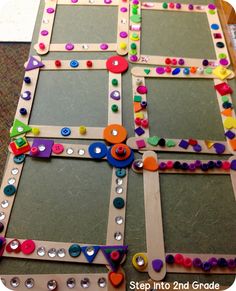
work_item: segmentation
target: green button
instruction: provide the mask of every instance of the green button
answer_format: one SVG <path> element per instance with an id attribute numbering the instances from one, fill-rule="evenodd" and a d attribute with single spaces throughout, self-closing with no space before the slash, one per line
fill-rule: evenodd
<path id="1" fill-rule="evenodd" d="M 20 147 L 21 147 L 26 144 L 26 142 L 23 138 L 19 137 L 21 138 L 17 138 L 15 141 L 15 142 L 19 148 Z"/>
<path id="2" fill-rule="evenodd" d="M 175 141 L 171 140 L 169 140 L 166 142 L 166 146 L 169 147 L 175 147 L 176 145 Z"/>
<path id="3" fill-rule="evenodd" d="M 114 103 L 111 107 L 112 111 L 114 112 L 118 112 L 118 106 L 115 104 Z"/>
<path id="4" fill-rule="evenodd" d="M 24 162 L 25 158 L 25 155 L 23 154 L 21 155 L 15 156 L 14 159 L 13 159 L 16 164 L 20 164 Z"/>
<path id="5" fill-rule="evenodd" d="M 117 86 L 118 84 L 118 80 L 116 79 L 112 79 L 112 84 L 113 86 Z"/>
<path id="6" fill-rule="evenodd" d="M 224 53 L 220 53 L 219 56 L 220 59 L 224 59 L 227 58 L 226 54 Z"/>
<path id="7" fill-rule="evenodd" d="M 205 73 L 208 74 L 212 74 L 212 70 L 213 72 L 212 68 L 207 68 L 206 70 L 205 68 Z"/>
<path id="8" fill-rule="evenodd" d="M 163 8 L 166 9 L 168 8 L 168 5 L 165 1 L 162 5 Z"/>
<path id="9" fill-rule="evenodd" d="M 130 50 L 129 53 L 131 55 L 137 55 L 137 50 L 135 48 L 134 50 Z"/>
<path id="10" fill-rule="evenodd" d="M 113 200 L 113 204 L 116 209 L 122 209 L 124 207 L 125 203 L 123 198 L 119 197 L 118 197 Z"/>
<path id="11" fill-rule="evenodd" d="M 7 185 L 4 189 L 4 194 L 7 196 L 11 196 L 15 194 L 16 190 L 16 188 L 12 185 Z"/>
<path id="12" fill-rule="evenodd" d="M 226 96 L 222 96 L 222 102 L 228 102 L 229 100 L 230 99 Z"/>
<path id="13" fill-rule="evenodd" d="M 215 15 L 216 11 L 215 13 L 215 10 L 209 10 L 208 12 L 210 13 L 208 14 Z"/>
<path id="14" fill-rule="evenodd" d="M 139 15 L 132 15 L 130 18 L 131 21 L 135 23 L 140 23 L 141 21 L 141 16 Z"/>
<path id="15" fill-rule="evenodd" d="M 135 95 L 134 98 L 134 102 L 141 102 L 142 101 L 142 97 L 138 95 Z"/>
<path id="16" fill-rule="evenodd" d="M 137 46 L 135 43 L 131 43 L 131 46 L 130 46 L 132 50 L 134 50 L 138 47 Z"/>
<path id="17" fill-rule="evenodd" d="M 70 246 L 68 251 L 70 256 L 73 257 L 78 257 L 81 253 L 81 248 L 78 244 L 74 244 Z"/>
<path id="18" fill-rule="evenodd" d="M 116 170 L 116 175 L 117 177 L 122 178 L 126 176 L 126 170 L 124 168 L 120 168 Z"/>
<path id="19" fill-rule="evenodd" d="M 136 8 L 132 8 L 132 13 L 133 15 L 137 15 L 138 11 L 138 9 Z"/>

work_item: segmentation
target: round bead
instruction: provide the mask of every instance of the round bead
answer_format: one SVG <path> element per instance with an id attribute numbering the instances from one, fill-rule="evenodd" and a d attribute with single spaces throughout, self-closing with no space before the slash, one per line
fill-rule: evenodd
<path id="1" fill-rule="evenodd" d="M 57 67 L 61 67 L 61 61 L 60 60 L 56 60 L 55 63 L 56 68 Z"/>
<path id="2" fill-rule="evenodd" d="M 118 80 L 116 79 L 112 79 L 112 85 L 114 86 L 118 86 Z"/>
<path id="3" fill-rule="evenodd" d="M 137 47 L 138 46 L 134 43 L 130 43 L 132 44 L 130 46 L 132 50 L 135 50 Z"/>
<path id="4" fill-rule="evenodd" d="M 90 68 L 94 65 L 93 64 L 92 61 L 88 60 L 86 63 L 87 67 Z"/>
<path id="5" fill-rule="evenodd" d="M 227 267 L 228 263 L 227 265 L 227 262 L 225 258 L 219 258 L 217 264 L 218 262 L 218 266 L 221 267 Z"/>
<path id="6" fill-rule="evenodd" d="M 141 121 L 141 124 L 143 128 L 148 128 L 149 124 L 148 120 L 146 119 L 145 119 Z"/>
<path id="7" fill-rule="evenodd" d="M 205 59 L 204 61 L 203 59 L 202 65 L 204 66 L 208 66 L 209 65 L 209 61 Z"/>
<path id="8" fill-rule="evenodd" d="M 85 126 L 80 126 L 79 129 L 79 133 L 82 135 L 86 134 L 87 130 Z"/>
<path id="9" fill-rule="evenodd" d="M 173 255 L 170 254 L 166 256 L 166 263 L 169 264 L 174 264 L 175 260 Z"/>
<path id="10" fill-rule="evenodd" d="M 31 153 L 34 157 L 35 156 L 39 153 L 39 151 L 38 147 L 32 147 L 31 149 Z"/>
<path id="11" fill-rule="evenodd" d="M 174 257 L 176 265 L 177 264 L 183 264 L 184 258 L 182 254 L 176 254 Z"/>
<path id="12" fill-rule="evenodd" d="M 183 266 L 187 268 L 191 268 L 192 266 L 192 259 L 187 257 L 185 259 L 184 257 Z"/>
<path id="13" fill-rule="evenodd" d="M 111 106 L 112 113 L 113 112 L 118 112 L 118 105 L 114 104 Z"/>
<path id="14" fill-rule="evenodd" d="M 4 224 L 0 222 L 0 234 L 4 229 Z M 1 245 L 0 247 L 1 249 Z"/>
<path id="15" fill-rule="evenodd" d="M 119 251 L 112 251 L 110 255 L 110 256 L 113 262 L 114 261 L 118 261 L 120 259 L 120 255 Z"/>
<path id="16" fill-rule="evenodd" d="M 33 135 L 39 135 L 40 133 L 40 132 L 39 128 L 34 127 L 33 129 L 32 127 L 32 131 Z"/>
<path id="17" fill-rule="evenodd" d="M 197 268 L 201 268 L 202 264 L 202 260 L 199 258 L 194 258 L 192 264 L 193 262 L 193 266 Z"/>
<path id="18" fill-rule="evenodd" d="M 168 8 L 168 5 L 165 1 L 162 5 L 163 8 L 166 9 Z"/>
<path id="19" fill-rule="evenodd" d="M 44 50 L 45 48 L 45 44 L 43 43 L 39 43 L 39 48 L 40 50 Z"/>
<path id="20" fill-rule="evenodd" d="M 141 118 L 137 117 L 135 119 L 135 124 L 139 126 L 139 124 L 140 126 L 142 122 Z"/>
<path id="21" fill-rule="evenodd" d="M 210 271 L 210 270 L 212 266 L 210 262 L 204 262 L 202 265 L 202 269 L 205 271 Z"/>

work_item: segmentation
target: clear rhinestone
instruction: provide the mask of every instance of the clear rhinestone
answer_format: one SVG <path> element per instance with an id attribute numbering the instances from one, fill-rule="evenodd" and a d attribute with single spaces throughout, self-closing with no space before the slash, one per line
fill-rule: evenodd
<path id="1" fill-rule="evenodd" d="M 86 50 L 90 47 L 86 44 L 83 44 L 82 47 L 85 51 Z"/>
<path id="2" fill-rule="evenodd" d="M 0 212 L 0 220 L 4 220 L 5 218 L 5 213 L 4 212 Z"/>
<path id="3" fill-rule="evenodd" d="M 19 171 L 17 168 L 13 168 L 11 172 L 13 175 L 17 175 Z"/>
<path id="4" fill-rule="evenodd" d="M 138 256 L 136 259 L 136 263 L 140 266 L 144 266 L 145 262 L 142 256 Z"/>
<path id="5" fill-rule="evenodd" d="M 52 248 L 48 250 L 48 256 L 52 258 L 54 258 L 55 257 L 57 252 L 55 248 Z"/>
<path id="6" fill-rule="evenodd" d="M 114 235 L 115 240 L 120 241 L 122 239 L 122 235 L 121 232 L 116 232 Z"/>
<path id="7" fill-rule="evenodd" d="M 194 7 L 197 9 L 195 10 L 204 10 L 204 6 L 198 5 Z"/>
<path id="8" fill-rule="evenodd" d="M 86 250 L 87 255 L 90 256 L 94 255 L 95 251 L 93 247 L 91 246 L 92 247 L 87 247 Z"/>
<path id="9" fill-rule="evenodd" d="M 142 83 L 142 79 L 137 78 L 136 81 L 136 85 L 141 85 Z"/>
<path id="10" fill-rule="evenodd" d="M 116 181 L 117 186 L 118 185 L 122 185 L 123 184 L 123 180 L 121 178 L 117 178 Z"/>
<path id="11" fill-rule="evenodd" d="M 20 126 L 20 127 L 17 128 L 17 132 L 21 133 L 22 132 L 24 131 L 24 128 Z"/>
<path id="12" fill-rule="evenodd" d="M 75 287 L 76 285 L 76 280 L 73 278 L 69 278 L 67 281 L 67 287 L 71 289 Z"/>
<path id="13" fill-rule="evenodd" d="M 119 225 L 123 224 L 123 217 L 121 216 L 116 216 L 115 218 L 115 222 Z"/>
<path id="14" fill-rule="evenodd" d="M 64 258 L 66 255 L 66 250 L 63 248 L 59 249 L 57 252 L 57 256 L 61 258 Z"/>
<path id="15" fill-rule="evenodd" d="M 113 136 L 117 136 L 118 135 L 118 131 L 114 129 L 111 131 L 111 133 Z"/>
<path id="16" fill-rule="evenodd" d="M 8 180 L 8 184 L 11 185 L 15 184 L 16 181 L 15 178 L 11 178 Z"/>
<path id="17" fill-rule="evenodd" d="M 98 279 L 98 286 L 101 288 L 105 288 L 106 286 L 106 279 L 103 277 L 102 277 Z"/>
<path id="18" fill-rule="evenodd" d="M 56 290 L 57 288 L 57 281 L 53 280 L 49 280 L 51 281 L 48 281 L 47 286 L 48 290 Z"/>
<path id="19" fill-rule="evenodd" d="M 74 150 L 72 148 L 68 148 L 66 151 L 67 154 L 69 155 L 73 154 Z"/>
<path id="20" fill-rule="evenodd" d="M 100 152 L 101 154 L 101 148 L 100 147 L 96 147 L 95 149 L 95 153 L 99 154 Z"/>
<path id="21" fill-rule="evenodd" d="M 43 23 L 48 24 L 49 22 L 49 20 L 47 19 L 43 19 Z"/>
<path id="22" fill-rule="evenodd" d="M 42 152 L 46 150 L 46 149 L 45 145 L 41 144 L 43 145 L 39 145 L 38 148 L 40 152 Z"/>
<path id="23" fill-rule="evenodd" d="M 118 66 L 119 64 L 119 63 L 116 59 L 115 62 L 114 60 L 112 64 L 115 66 Z"/>
<path id="24" fill-rule="evenodd" d="M 127 20 L 125 19 L 121 19 L 121 23 L 124 24 L 128 23 L 127 22 Z"/>
<path id="25" fill-rule="evenodd" d="M 10 243 L 10 247 L 12 250 L 16 250 L 19 246 L 19 242 L 16 240 L 14 240 Z"/>
<path id="26" fill-rule="evenodd" d="M 45 247 L 39 247 L 37 250 L 37 255 L 41 257 L 45 256 L 46 252 L 46 251 Z"/>
<path id="27" fill-rule="evenodd" d="M 20 279 L 17 277 L 15 277 L 10 280 L 10 284 L 13 288 L 17 288 L 20 284 Z"/>
<path id="28" fill-rule="evenodd" d="M 85 279 L 82 279 L 80 283 L 82 288 L 85 288 L 83 289 L 88 288 L 89 288 L 90 284 L 90 282 L 88 278 L 83 278 Z"/>
<path id="29" fill-rule="evenodd" d="M 123 192 L 123 188 L 121 186 L 117 186 L 115 189 L 116 193 L 118 194 L 122 194 Z"/>
<path id="30" fill-rule="evenodd" d="M 7 286 L 6 285 L 6 280 L 3 278 L 0 279 L 2 281 L 3 285 Z"/>
<path id="31" fill-rule="evenodd" d="M 89 0 L 89 3 L 94 3 L 96 1 L 94 0 Z"/>
<path id="32" fill-rule="evenodd" d="M 32 278 L 28 278 L 25 282 L 25 284 L 26 288 L 30 289 L 34 287 L 34 279 Z"/>
<path id="33" fill-rule="evenodd" d="M 78 152 L 79 155 L 82 156 L 85 154 L 85 150 L 83 149 L 79 149 Z"/>
<path id="34" fill-rule="evenodd" d="M 7 208 L 9 205 L 9 204 L 8 200 L 3 200 L 1 203 L 1 207 L 3 208 Z"/>

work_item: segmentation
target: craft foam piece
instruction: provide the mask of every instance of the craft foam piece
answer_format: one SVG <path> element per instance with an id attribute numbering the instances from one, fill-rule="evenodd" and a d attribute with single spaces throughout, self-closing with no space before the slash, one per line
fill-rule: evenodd
<path id="1" fill-rule="evenodd" d="M 212 146 L 213 148 L 214 142 L 207 140 L 206 139 L 205 143 L 208 149 L 210 149 Z"/>
<path id="2" fill-rule="evenodd" d="M 135 113 L 141 111 L 143 109 L 140 103 L 139 102 L 135 102 L 133 103 L 134 105 L 134 109 Z"/>
<path id="3" fill-rule="evenodd" d="M 235 150 L 236 152 L 236 139 L 233 139 L 229 141 L 230 144 L 234 152 Z"/>
<path id="4" fill-rule="evenodd" d="M 160 139 L 159 137 L 155 136 L 151 137 L 148 137 L 147 140 L 148 143 L 153 146 L 157 146 Z"/>
<path id="5" fill-rule="evenodd" d="M 189 145 L 188 141 L 184 140 L 181 140 L 179 144 L 179 148 L 180 147 L 184 149 L 187 149 Z"/>
<path id="6" fill-rule="evenodd" d="M 139 127 L 135 129 L 135 133 L 139 136 L 143 135 L 145 132 L 141 127 Z"/>
<path id="7" fill-rule="evenodd" d="M 224 110 L 220 113 L 225 116 L 230 117 L 232 116 L 232 109 L 230 108 L 228 108 Z"/>
<path id="8" fill-rule="evenodd" d="M 116 288 L 117 288 L 123 283 L 124 279 L 124 274 L 119 272 L 109 272 L 109 273 L 108 277 L 111 284 Z"/>
<path id="9" fill-rule="evenodd" d="M 11 149 L 15 156 L 17 156 L 25 153 L 29 151 L 30 151 L 30 147 L 29 143 L 28 143 L 22 147 L 18 148 L 17 147 L 15 142 L 13 142 L 15 141 L 11 142 L 9 146 L 10 146 Z"/>
<path id="10" fill-rule="evenodd" d="M 100 246 L 92 246 L 91 248 L 93 248 L 94 252 L 92 255 L 90 255 L 85 251 L 88 250 L 90 247 L 84 246 L 85 247 L 81 247 L 81 249 L 84 255 L 89 263 L 92 263 L 95 258 L 97 254 L 100 249 Z"/>
<path id="11" fill-rule="evenodd" d="M 225 150 L 225 146 L 222 144 L 218 143 L 214 143 L 213 147 L 214 147 L 217 154 L 223 154 Z"/>
<path id="12" fill-rule="evenodd" d="M 38 148 L 38 151 L 34 156 L 31 152 L 30 154 L 31 158 L 33 156 L 39 158 L 50 158 L 52 151 L 52 146 L 54 145 L 54 141 L 53 140 L 35 139 L 33 141 L 32 147 L 34 147 Z"/>
<path id="13" fill-rule="evenodd" d="M 139 149 L 147 147 L 146 146 L 146 144 L 144 140 L 143 139 L 141 140 L 137 140 L 136 143 Z"/>
<path id="14" fill-rule="evenodd" d="M 30 58 L 26 66 L 25 71 L 28 71 L 43 67 L 44 67 L 44 64 L 43 63 L 32 56 L 30 56 Z"/>
<path id="15" fill-rule="evenodd" d="M 10 134 L 10 137 L 14 137 L 31 131 L 32 129 L 31 127 L 22 122 L 17 119 L 15 119 L 13 125 L 13 127 Z"/>
<path id="16" fill-rule="evenodd" d="M 100 248 L 103 253 L 103 254 L 110 266 L 112 270 L 112 271 L 116 272 L 119 268 L 120 264 L 122 261 L 124 257 L 127 253 L 128 249 L 128 246 L 101 246 Z M 114 251 L 118 251 L 120 254 L 120 258 L 115 263 L 111 258 L 111 253 Z"/>
<path id="17" fill-rule="evenodd" d="M 218 91 L 221 96 L 227 95 L 228 94 L 232 94 L 233 92 L 232 88 L 225 82 L 218 84 L 214 86 L 217 91 Z"/>
<path id="18" fill-rule="evenodd" d="M 235 137 L 235 133 L 229 130 L 226 132 L 225 131 L 225 136 L 230 139 L 236 138 Z"/>
<path id="19" fill-rule="evenodd" d="M 225 68 L 222 69 L 222 66 L 219 66 L 217 67 L 213 70 L 213 74 L 219 78 L 219 79 L 224 80 L 230 76 L 230 75 L 234 73 L 232 71 Z"/>
<path id="20" fill-rule="evenodd" d="M 143 163 L 143 168 L 146 170 L 151 171 L 155 172 L 153 171 L 157 171 L 158 167 L 158 164 L 155 158 L 151 156 L 149 157 L 144 158 Z"/>

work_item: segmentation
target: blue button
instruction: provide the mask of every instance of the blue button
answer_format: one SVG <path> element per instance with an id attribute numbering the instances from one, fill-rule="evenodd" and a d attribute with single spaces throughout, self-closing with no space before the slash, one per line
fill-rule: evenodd
<path id="1" fill-rule="evenodd" d="M 212 30 L 218 30 L 219 29 L 219 25 L 217 24 L 212 24 L 211 27 Z"/>
<path id="2" fill-rule="evenodd" d="M 71 60 L 70 65 L 72 68 L 75 68 L 79 66 L 79 62 L 76 60 Z"/>
<path id="3" fill-rule="evenodd" d="M 70 256 L 73 257 L 78 257 L 81 253 L 81 247 L 77 244 L 72 244 L 69 248 L 69 249 L 68 251 Z"/>
<path id="4" fill-rule="evenodd" d="M 9 185 L 5 186 L 4 190 L 4 194 L 7 196 L 11 196 L 15 194 L 16 190 L 16 188 L 12 185 Z"/>
<path id="5" fill-rule="evenodd" d="M 116 171 L 116 176 L 120 178 L 122 178 L 126 176 L 126 170 L 123 168 L 118 168 Z"/>
<path id="6" fill-rule="evenodd" d="M 95 159 L 100 159 L 106 156 L 107 154 L 107 147 L 104 143 L 98 142 L 94 142 L 96 143 L 92 143 L 89 147 L 88 150 L 91 157 Z"/>
<path id="7" fill-rule="evenodd" d="M 25 158 L 25 155 L 23 154 L 21 155 L 15 156 L 14 159 L 13 159 L 16 164 L 20 164 L 24 162 Z"/>
<path id="8" fill-rule="evenodd" d="M 66 127 L 65 127 L 61 129 L 61 135 L 64 136 L 68 136 L 72 133 L 71 132 L 70 128 Z"/>
<path id="9" fill-rule="evenodd" d="M 181 69 L 180 68 L 176 68 L 172 71 L 172 75 L 178 75 L 181 71 Z"/>

